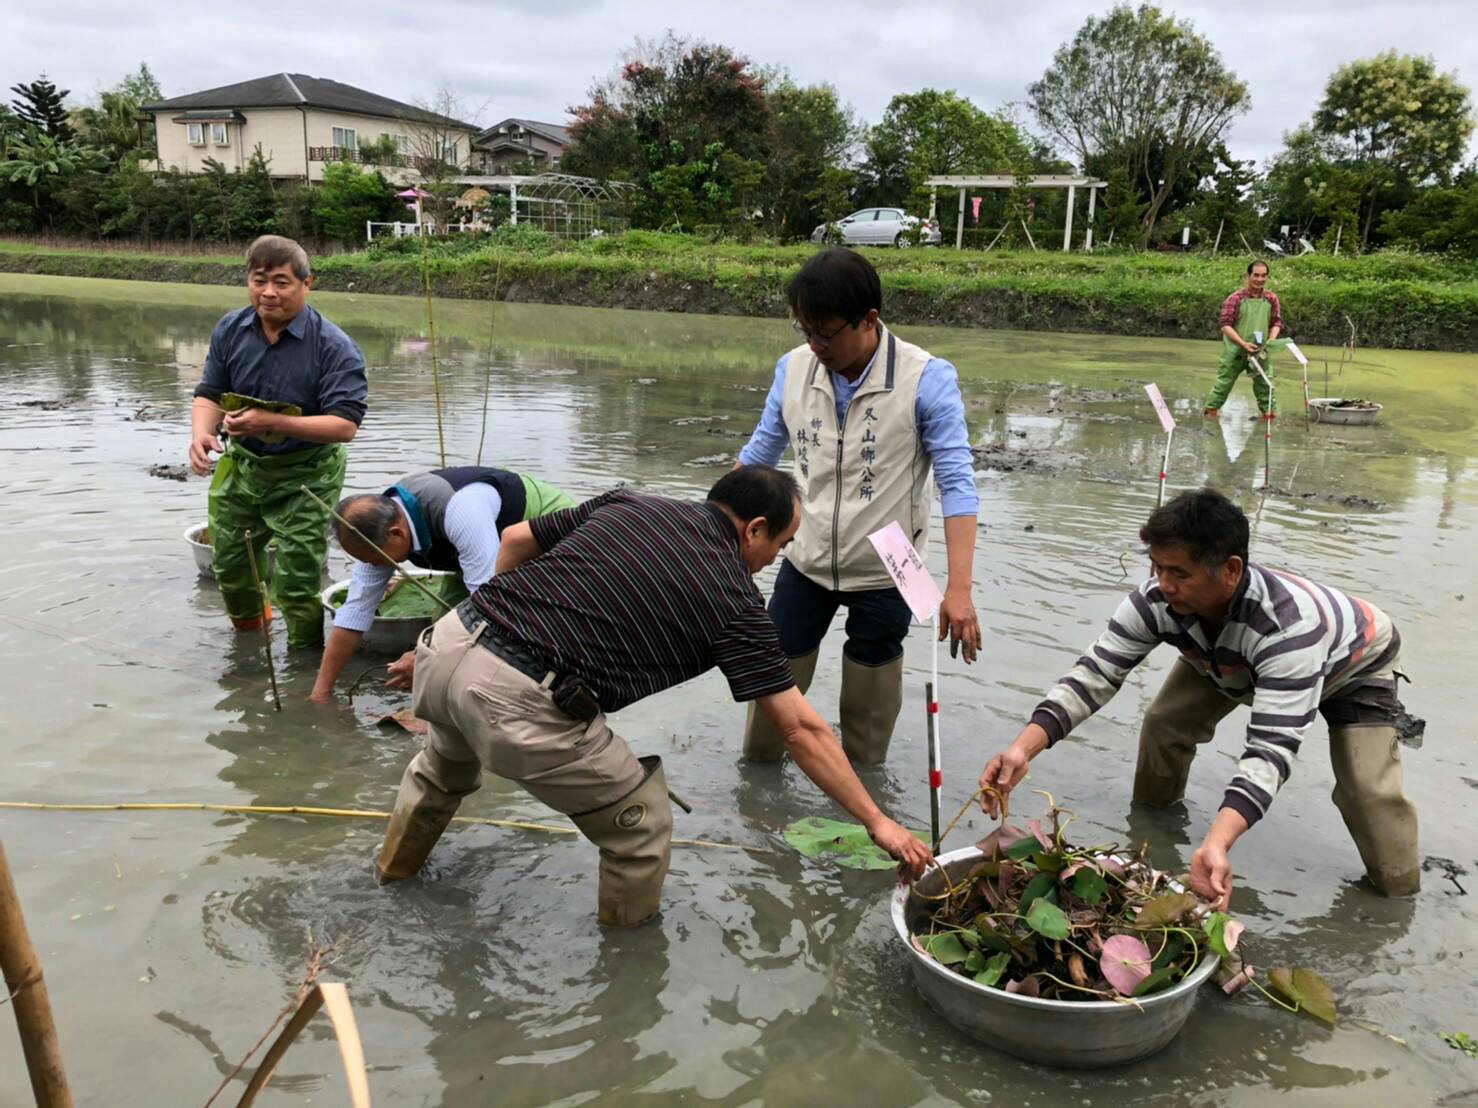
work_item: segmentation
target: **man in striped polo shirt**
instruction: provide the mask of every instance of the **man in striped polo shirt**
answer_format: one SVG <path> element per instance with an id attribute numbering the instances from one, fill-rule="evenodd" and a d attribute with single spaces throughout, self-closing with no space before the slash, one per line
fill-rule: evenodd
<path id="1" fill-rule="evenodd" d="M 1288 775 L 1305 733 L 1318 714 L 1328 723 L 1335 784 L 1333 796 L 1373 884 L 1387 896 L 1407 895 L 1419 887 L 1416 810 L 1404 794 L 1397 731 L 1400 637 L 1389 616 L 1372 605 L 1340 590 L 1247 562 L 1249 524 L 1240 509 L 1212 489 L 1184 493 L 1154 512 L 1141 530 L 1156 575 L 1122 601 L 1104 633 L 1038 706 L 1025 730 L 987 765 L 980 782 L 1006 793 L 1024 777 L 1031 759 L 1099 710 L 1118 691 L 1130 670 L 1163 641 L 1182 654 L 1143 720 L 1133 800 L 1161 807 L 1181 800 L 1197 746 L 1212 740 L 1216 724 L 1240 703 L 1251 705 L 1245 750 L 1210 830 L 1192 858 L 1191 887 L 1225 909 L 1233 880 L 1227 852 L 1239 836 L 1263 816 Z M 987 793 L 985 809 L 994 814 L 996 799 Z"/>
<path id="2" fill-rule="evenodd" d="M 598 920 L 606 926 L 633 926 L 657 913 L 670 853 L 672 819 L 660 757 L 637 758 L 606 722 L 607 713 L 719 667 L 736 701 L 753 701 L 782 736 L 799 767 L 917 878 L 929 857 L 928 848 L 874 805 L 825 723 L 799 693 L 752 575 L 771 563 L 799 526 L 798 490 L 791 477 L 767 466 L 747 466 L 720 478 L 703 504 L 616 490 L 575 507 L 511 526 L 503 533 L 495 576 L 421 637 L 414 670 L 413 711 L 430 725 L 425 746 L 407 768 L 377 867 L 382 884 L 416 874 L 463 798 L 479 787 L 483 768 L 517 782 L 541 802 L 567 815 L 600 850 Z"/>

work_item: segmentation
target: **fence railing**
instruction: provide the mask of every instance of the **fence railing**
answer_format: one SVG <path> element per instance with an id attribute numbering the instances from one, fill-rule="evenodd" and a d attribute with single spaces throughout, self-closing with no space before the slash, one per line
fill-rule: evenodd
<path id="1" fill-rule="evenodd" d="M 368 154 L 356 149 L 338 146 L 309 146 L 308 151 L 309 161 L 329 163 L 340 162 L 381 167 L 412 168 L 423 171 L 453 164 L 430 157 L 395 154 Z"/>
<path id="2" fill-rule="evenodd" d="M 415 222 L 390 222 L 366 221 L 366 242 L 373 242 L 376 237 L 390 237 L 394 238 L 413 237 L 417 234 L 418 226 Z M 421 225 L 421 230 L 432 235 L 488 231 L 487 225 L 472 221 L 463 221 L 439 226 L 429 222 Z"/>

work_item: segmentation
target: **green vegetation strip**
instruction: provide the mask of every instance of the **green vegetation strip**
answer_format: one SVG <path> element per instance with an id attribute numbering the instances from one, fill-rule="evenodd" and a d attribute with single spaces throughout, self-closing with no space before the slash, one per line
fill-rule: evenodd
<path id="1" fill-rule="evenodd" d="M 888 319 L 901 323 L 1195 338 L 1213 337 L 1221 301 L 1241 283 L 1245 259 L 1184 254 L 1066 254 L 912 249 L 869 251 L 882 276 Z M 584 242 L 562 243 L 534 233 L 438 242 L 428 264 L 433 293 L 441 297 L 526 302 L 773 317 L 784 315 L 783 283 L 815 248 L 711 244 L 686 236 L 635 232 Z M 1352 323 L 1359 346 L 1478 352 L 1478 264 L 1411 254 L 1382 253 L 1357 257 L 1313 256 L 1274 262 L 1273 284 L 1295 337 L 1304 342 L 1338 344 L 1348 340 Z M 0 271 L 233 286 L 243 281 L 240 263 L 234 260 L 47 248 L 0 243 Z M 315 260 L 318 289 L 408 295 L 422 292 L 420 258 L 400 244 Z"/>

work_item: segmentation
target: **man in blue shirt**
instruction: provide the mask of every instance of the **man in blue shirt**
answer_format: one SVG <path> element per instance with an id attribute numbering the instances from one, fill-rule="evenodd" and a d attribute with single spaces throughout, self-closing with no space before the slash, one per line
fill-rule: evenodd
<path id="1" fill-rule="evenodd" d="M 912 614 L 866 537 L 896 521 L 922 556 L 926 549 L 933 494 L 931 471 L 940 486 L 949 577 L 939 615 L 939 636 L 972 663 L 980 645 L 980 629 L 972 598 L 973 561 L 979 504 L 963 404 L 954 366 L 895 336 L 881 321 L 881 285 L 873 265 L 856 252 L 837 248 L 814 255 L 788 283 L 786 291 L 796 330 L 805 342 L 780 358 L 760 422 L 739 457 L 740 464 L 776 464 L 789 445 L 802 495 L 802 523 L 778 574 L 769 610 L 801 691 L 810 686 L 821 642 L 839 606 L 848 608 L 840 701 L 842 745 L 852 760 L 870 765 L 884 761 L 902 701 L 902 646 Z M 778 760 L 783 745 L 764 719 L 751 711 L 744 739 L 745 756 L 754 760 Z"/>
<path id="2" fill-rule="evenodd" d="M 265 547 L 271 539 L 277 543 L 273 596 L 285 616 L 289 646 L 315 648 L 323 643 L 323 615 L 318 596 L 327 542 L 328 513 L 300 490 L 305 485 L 327 503 L 337 499 L 342 488 L 347 452 L 366 411 L 367 385 L 363 355 L 349 337 L 305 303 L 313 281 L 306 253 L 297 242 L 269 234 L 253 240 L 246 253 L 250 307 L 225 315 L 213 331 L 202 379 L 195 391 L 189 460 L 198 475 L 210 472 L 210 455 L 219 453 L 207 503 L 215 575 L 229 616 L 238 631 L 258 630 L 271 615 L 263 606 L 252 579 L 245 535 L 250 530 L 258 565 L 265 568 Z"/>

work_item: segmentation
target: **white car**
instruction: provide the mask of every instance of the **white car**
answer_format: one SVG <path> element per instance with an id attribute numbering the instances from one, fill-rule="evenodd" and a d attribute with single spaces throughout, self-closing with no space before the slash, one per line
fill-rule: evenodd
<path id="1" fill-rule="evenodd" d="M 913 246 L 915 228 L 923 227 L 917 238 L 920 245 L 937 246 L 941 241 L 941 233 L 936 223 L 908 215 L 902 209 L 892 208 L 870 208 L 857 211 L 836 222 L 835 226 L 844 245 L 888 245 L 902 247 Z M 818 244 L 827 241 L 828 224 L 822 224 L 813 231 L 811 241 Z"/>

